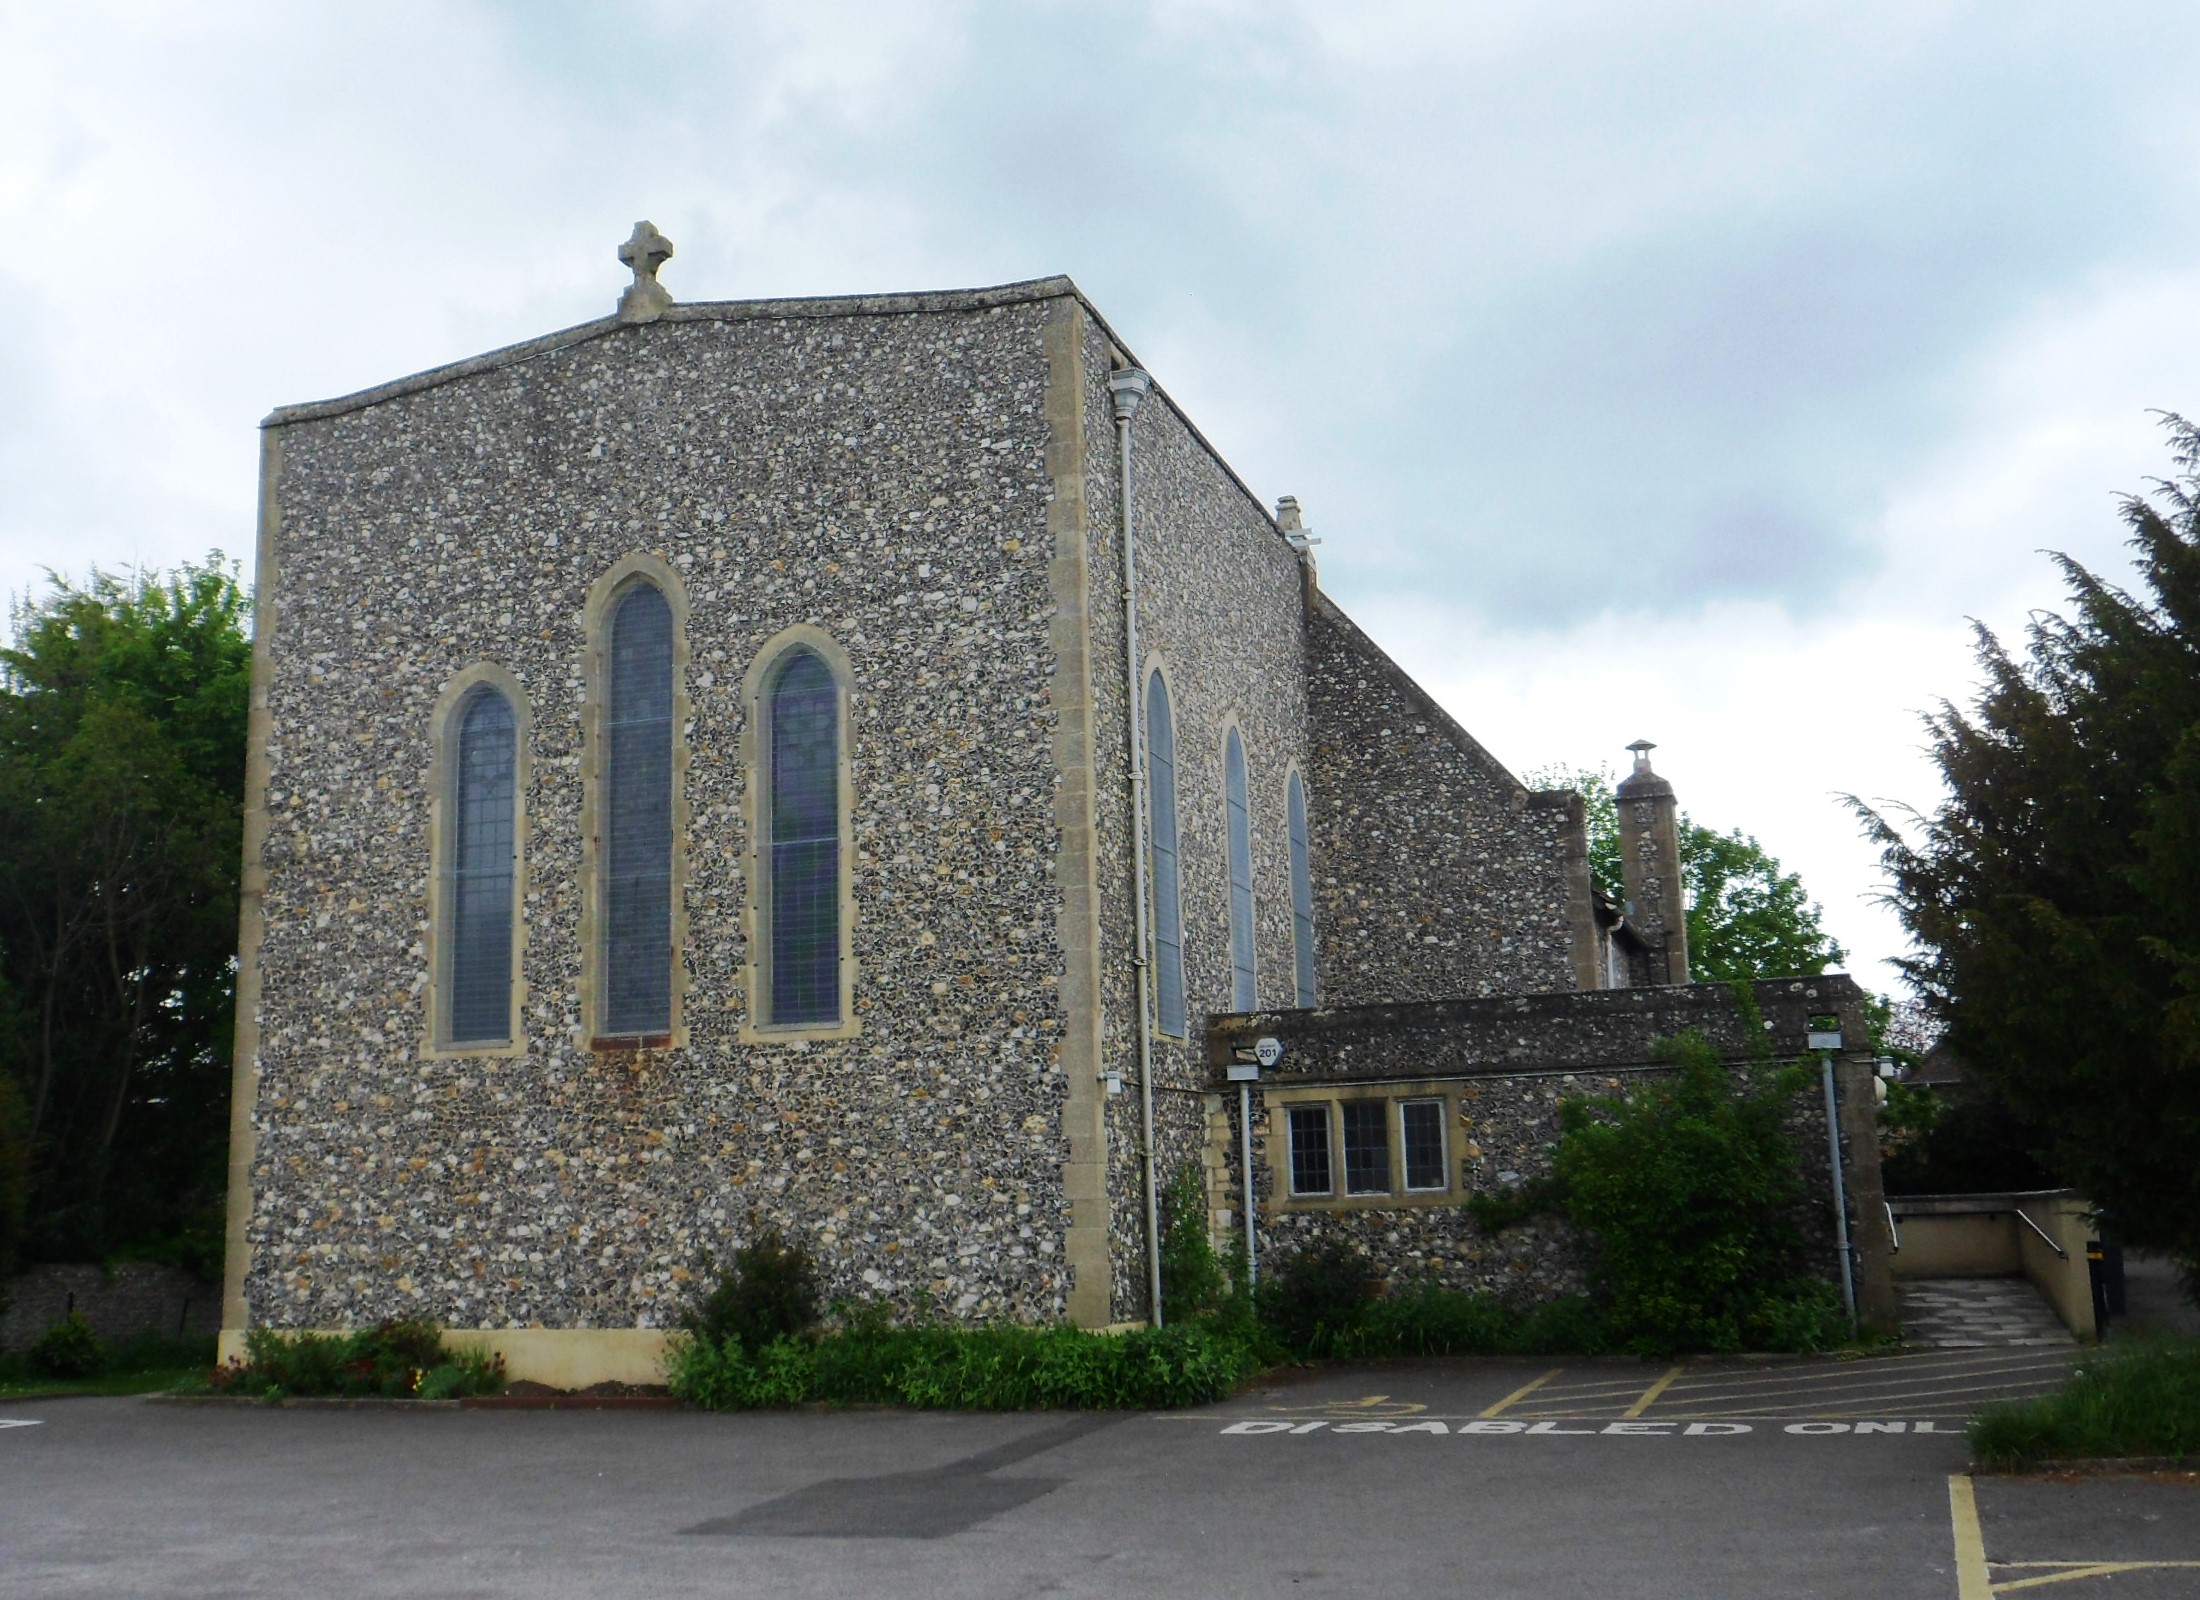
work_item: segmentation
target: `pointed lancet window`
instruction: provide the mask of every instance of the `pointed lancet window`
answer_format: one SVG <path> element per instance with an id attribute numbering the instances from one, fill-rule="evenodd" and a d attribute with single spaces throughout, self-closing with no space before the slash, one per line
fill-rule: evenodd
<path id="1" fill-rule="evenodd" d="M 651 583 L 637 579 L 610 606 L 603 750 L 601 851 L 603 988 L 596 1032 L 614 1040 L 668 1035 L 672 1026 L 672 833 L 674 762 L 673 612 L 664 594 Z"/>
<path id="2" fill-rule="evenodd" d="M 768 677 L 769 760 L 766 889 L 769 930 L 769 1026 L 831 1025 L 841 1021 L 841 829 L 842 815 L 839 690 L 829 666 L 813 650 L 791 650 Z"/>
<path id="3" fill-rule="evenodd" d="M 1247 765 L 1239 731 L 1232 726 L 1227 735 L 1225 751 L 1225 794 L 1229 896 L 1229 923 L 1233 978 L 1233 1010 L 1246 1013 L 1257 1008 L 1254 912 Z"/>
<path id="4" fill-rule="evenodd" d="M 1314 923 L 1307 805 L 1304 786 L 1299 773 L 1293 770 L 1287 783 L 1287 823 L 1289 843 L 1293 923 L 1295 1005 L 1301 1009 L 1311 1009 L 1318 1005 L 1314 940 Z"/>
<path id="5" fill-rule="evenodd" d="M 499 1045 L 510 1043 L 516 854 L 517 729 L 512 706 L 498 689 L 482 684 L 466 695 L 454 713 L 456 732 L 449 808 L 449 843 L 444 875 L 444 915 L 448 949 L 445 1043 Z"/>
<path id="6" fill-rule="evenodd" d="M 1156 1025 L 1163 1034 L 1178 1036 L 1186 1034 L 1186 1004 L 1178 840 L 1176 743 L 1169 693 L 1160 671 L 1150 674 L 1146 692 L 1146 718 L 1150 858 L 1151 863 Z"/>

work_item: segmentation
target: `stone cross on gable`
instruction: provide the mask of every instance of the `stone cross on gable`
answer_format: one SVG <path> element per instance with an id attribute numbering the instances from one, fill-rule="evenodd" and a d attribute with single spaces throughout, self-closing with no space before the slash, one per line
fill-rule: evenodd
<path id="1" fill-rule="evenodd" d="M 637 222 L 628 240 L 618 248 L 618 258 L 634 272 L 634 281 L 623 294 L 618 307 L 619 320 L 631 323 L 655 321 L 673 303 L 672 296 L 656 279 L 656 273 L 674 254 L 673 244 L 647 220 Z"/>

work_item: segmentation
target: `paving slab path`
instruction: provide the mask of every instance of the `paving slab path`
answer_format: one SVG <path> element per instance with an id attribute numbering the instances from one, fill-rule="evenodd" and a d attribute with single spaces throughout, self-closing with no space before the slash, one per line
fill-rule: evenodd
<path id="1" fill-rule="evenodd" d="M 1898 1312 L 1905 1343 L 1925 1348 L 2073 1347 L 2077 1342 L 2039 1290 L 2026 1277 L 1905 1280 L 1896 1283 Z"/>

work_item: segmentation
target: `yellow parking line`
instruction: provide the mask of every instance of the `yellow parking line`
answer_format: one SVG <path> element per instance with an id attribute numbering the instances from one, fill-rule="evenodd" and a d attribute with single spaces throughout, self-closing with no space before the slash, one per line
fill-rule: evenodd
<path id="1" fill-rule="evenodd" d="M 2065 1362 L 2032 1362 L 2002 1366 L 1966 1365 L 1926 1372 L 1849 1371 L 1814 1374 L 1789 1373 L 1775 1379 L 1754 1380 L 1701 1376 L 1679 1383 L 1673 1392 L 1676 1400 L 1684 1398 L 1690 1403 L 1701 1403 L 1707 1399 L 1802 1390 L 1870 1389 L 1889 1384 L 1928 1383 L 1953 1378 L 1984 1377 L 2012 1377 L 2020 1374 L 2063 1370 Z"/>
<path id="2" fill-rule="evenodd" d="M 1952 1531 L 1959 1600 L 1992 1600 L 1993 1586 L 1985 1557 L 1972 1479 L 1966 1474 L 1954 1474 L 1948 1480 Z"/>
<path id="3" fill-rule="evenodd" d="M 2200 1562 L 2142 1561 L 2110 1561 L 2082 1564 L 2065 1564 L 2062 1570 L 2052 1571 L 2036 1576 L 1992 1584 L 1992 1593 L 2002 1593 L 2079 1579 L 2146 1570 L 2181 1569 L 2200 1568 Z M 1998 1566 L 2027 1567 L 2049 1565 L 2045 1563 L 1993 1563 Z"/>
<path id="4" fill-rule="evenodd" d="M 1680 1384 L 1681 1389 L 1772 1390 L 1802 1386 L 1825 1386 L 1930 1381 L 1943 1377 L 2023 1372 L 2068 1370 L 2068 1361 L 2033 1359 L 1990 1363 L 1936 1363 L 1894 1368 L 1860 1364 L 1848 1367 L 1792 1370 L 1775 1374 L 1744 1374 L 1695 1370 Z"/>
<path id="5" fill-rule="evenodd" d="M 1530 1395 L 1561 1374 L 1564 1368 L 1551 1370 L 1520 1388 L 1480 1413 L 1483 1418 L 1496 1418 L 1510 1407 Z"/>
<path id="6" fill-rule="evenodd" d="M 1985 1383 L 1920 1390 L 1894 1389 L 1862 1394 L 1836 1394 L 1769 1405 L 1750 1404 L 1751 1415 L 1772 1415 L 1817 1405 L 1835 1404 L 1856 1406 L 1868 1404 L 1901 1407 L 1914 1403 L 1922 1403 L 1957 1395 L 1990 1393 L 2012 1393 L 2012 1386 L 1998 1383 Z M 1683 1402 L 1693 1409 L 1701 1409 L 1708 1402 L 1692 1394 Z"/>
<path id="7" fill-rule="evenodd" d="M 1685 1365 L 1676 1365 L 1651 1384 L 1623 1414 L 1624 1419 L 1638 1419 L 1686 1370 Z"/>

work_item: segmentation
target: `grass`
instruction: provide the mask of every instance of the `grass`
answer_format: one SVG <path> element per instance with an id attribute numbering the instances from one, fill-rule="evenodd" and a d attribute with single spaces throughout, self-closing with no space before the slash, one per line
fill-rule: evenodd
<path id="1" fill-rule="evenodd" d="M 2089 1354 L 2064 1389 L 2035 1399 L 1991 1405 L 1971 1423 L 1967 1438 L 1979 1465 L 2004 1470 L 2020 1470 L 2064 1460 L 2142 1457 L 2200 1457 L 2200 1339 L 2161 1339 L 2137 1342 Z"/>
<path id="2" fill-rule="evenodd" d="M 107 1352 L 101 1371 L 85 1377 L 59 1378 L 38 1371 L 21 1357 L 0 1359 L 0 1399 L 58 1396 L 120 1396 L 165 1391 L 203 1378 L 215 1363 L 214 1339 L 151 1339 L 136 1341 Z"/>

